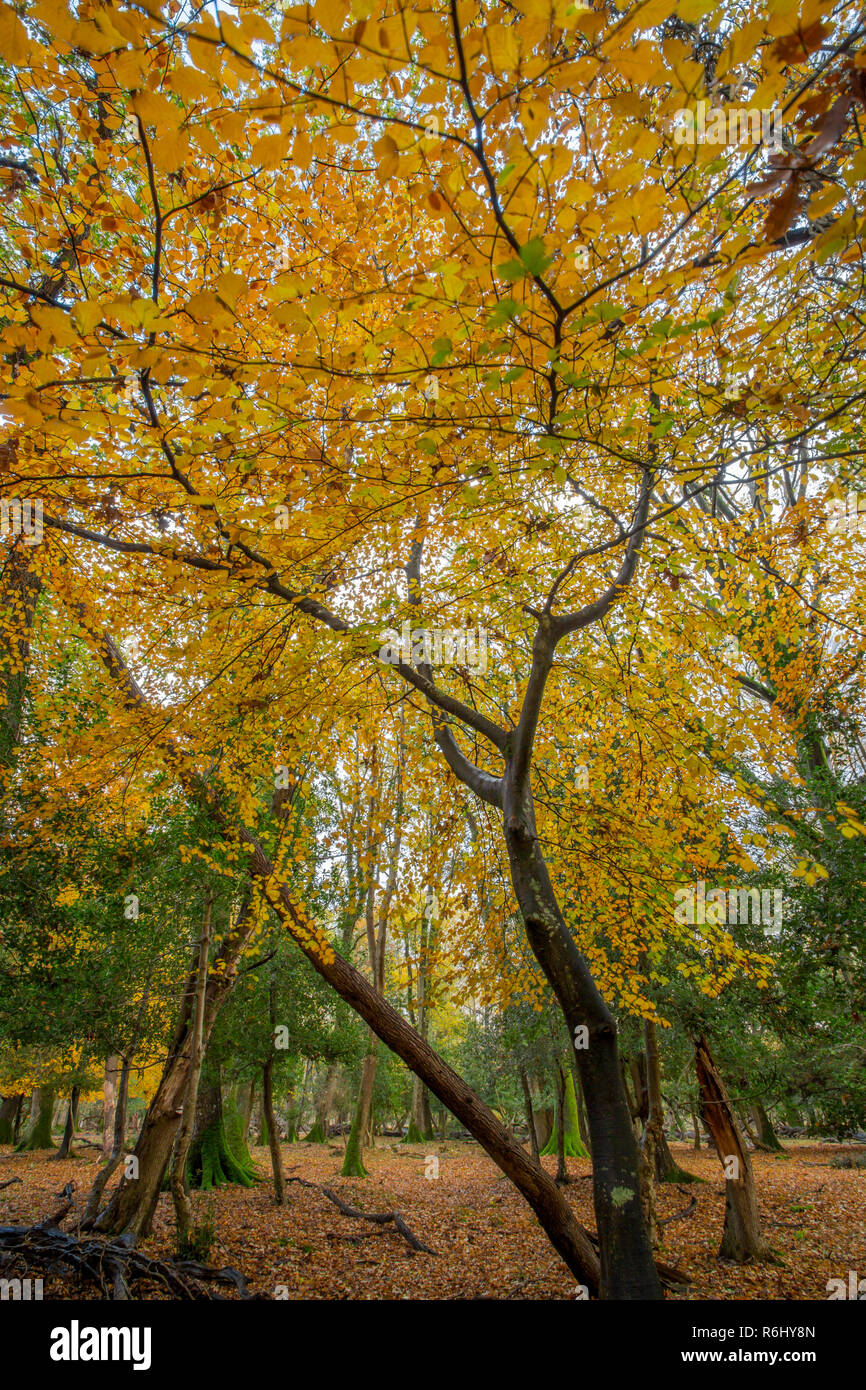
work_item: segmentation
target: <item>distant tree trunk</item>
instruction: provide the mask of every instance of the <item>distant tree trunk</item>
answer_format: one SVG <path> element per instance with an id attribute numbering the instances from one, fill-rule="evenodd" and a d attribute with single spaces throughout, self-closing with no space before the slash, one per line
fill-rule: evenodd
<path id="1" fill-rule="evenodd" d="M 531 1151 L 533 1158 L 536 1162 L 540 1162 L 538 1139 L 535 1126 L 530 1088 L 528 1079 L 525 1069 L 520 1067 L 520 1077 L 523 1090 Z"/>
<path id="2" fill-rule="evenodd" d="M 51 1126 L 54 1107 L 55 1094 L 53 1087 L 37 1087 L 34 1093 L 34 1100 L 31 1109 L 31 1116 L 35 1107 L 35 1118 L 26 1135 L 17 1146 L 17 1152 L 55 1149 L 51 1131 Z"/>
<path id="3" fill-rule="evenodd" d="M 22 1093 L 17 1093 L 5 1097 L 0 1105 L 0 1144 L 6 1144 L 15 1145 L 17 1138 L 17 1128 L 20 1122 L 20 1116 L 24 1098 Z"/>
<path id="4" fill-rule="evenodd" d="M 700 1151 L 701 1147 L 700 1130 L 700 1123 L 696 1112 L 693 1110 L 691 1111 L 693 1127 L 693 1147 L 695 1151 Z"/>
<path id="5" fill-rule="evenodd" d="M 269 1011 L 272 1039 L 272 1045 L 263 1069 L 263 1105 L 266 1117 L 274 1187 L 274 1199 L 276 1205 L 283 1205 L 285 1201 L 285 1186 L 280 1145 L 280 1138 L 273 1103 L 273 1070 L 275 1058 L 273 1042 L 276 1035 L 276 979 L 272 975 L 269 993 Z"/>
<path id="6" fill-rule="evenodd" d="M 646 1076 L 647 1115 L 644 1133 L 648 1161 L 651 1157 L 651 1170 L 655 1182 L 694 1182 L 694 1176 L 679 1167 L 670 1151 L 663 1129 L 663 1108 L 661 1090 L 661 1078 L 656 1024 L 649 1020 L 644 1020 Z M 646 1141 L 651 1134 L 651 1141 Z"/>
<path id="7" fill-rule="evenodd" d="M 332 1108 L 337 1087 L 338 1069 L 336 1062 L 332 1062 L 328 1065 L 323 1086 L 316 1103 L 314 1124 L 311 1130 L 305 1138 L 305 1142 L 326 1143 L 330 1134 L 330 1128 L 329 1119 Z"/>
<path id="8" fill-rule="evenodd" d="M 557 1162 L 557 1169 L 555 1180 L 558 1185 L 569 1182 L 565 1160 L 567 1119 L 566 1112 L 565 1079 L 561 1066 L 557 1069 L 556 1092 L 557 1103 L 556 1110 Z"/>
<path id="9" fill-rule="evenodd" d="M 114 1119 L 117 1100 L 117 1086 L 121 1063 L 120 1058 L 113 1054 L 106 1059 L 103 1089 L 103 1132 L 102 1155 L 103 1159 L 108 1159 L 113 1149 L 114 1131 Z"/>
<path id="10" fill-rule="evenodd" d="M 703 1116 L 726 1174 L 726 1205 L 723 1235 L 719 1253 L 720 1257 L 741 1263 L 770 1258 L 770 1251 L 761 1234 L 754 1181 L 750 1160 L 741 1131 L 721 1077 L 712 1058 L 706 1039 L 702 1036 L 696 1044 L 696 1066 Z"/>
<path id="11" fill-rule="evenodd" d="M 758 1146 L 766 1151 L 785 1153 L 784 1148 L 776 1134 L 770 1118 L 762 1102 L 759 1100 L 752 1103 L 752 1115 L 756 1130 Z"/>
<path id="12" fill-rule="evenodd" d="M 373 1094 L 377 1064 L 377 1040 L 371 1032 L 370 1037 L 370 1049 L 364 1058 L 361 1079 L 355 1112 L 347 1141 L 343 1164 L 341 1171 L 341 1176 L 366 1177 L 368 1173 L 363 1161 L 363 1148 L 367 1146 L 366 1138 L 371 1119 Z"/>
<path id="13" fill-rule="evenodd" d="M 238 1105 L 242 1123 L 242 1131 L 244 1142 L 248 1142 L 250 1123 L 252 1114 L 255 1090 L 255 1078 L 242 1085 L 239 1090 Z"/>
<path id="14" fill-rule="evenodd" d="M 72 1085 L 61 1145 L 58 1151 L 52 1158 L 57 1161 L 65 1159 L 69 1156 L 73 1140 L 80 1094 L 80 1085 Z"/>
<path id="15" fill-rule="evenodd" d="M 572 1063 L 572 1076 L 575 1089 L 575 1094 L 579 1136 L 587 1155 L 591 1157 L 591 1137 L 587 1117 L 582 1085 L 578 1068 Z"/>
<path id="16" fill-rule="evenodd" d="M 176 1240 L 178 1253 L 186 1253 L 192 1215 L 187 1169 L 189 1154 L 192 1141 L 204 1052 L 203 1041 L 213 895 L 209 890 L 205 898 L 202 927 L 198 945 L 198 960 L 194 996 L 189 1068 L 180 1124 L 175 1141 L 170 1185 L 176 1220 Z"/>
<path id="17" fill-rule="evenodd" d="M 117 1090 L 114 1114 L 114 1129 L 112 1139 L 112 1148 L 109 1157 L 97 1174 L 90 1191 L 82 1222 L 83 1229 L 89 1229 L 97 1218 L 103 1193 L 108 1181 L 124 1158 L 124 1150 L 130 1066 L 130 1059 L 125 1057 L 121 1059 L 121 1067 Z"/>
<path id="18" fill-rule="evenodd" d="M 268 1139 L 272 1168 L 275 1205 L 283 1205 L 285 1201 L 285 1184 L 283 1172 L 279 1133 L 273 1103 L 272 1078 L 274 1059 L 272 1054 L 265 1064 L 262 1075 L 263 1105 L 267 1123 Z"/>

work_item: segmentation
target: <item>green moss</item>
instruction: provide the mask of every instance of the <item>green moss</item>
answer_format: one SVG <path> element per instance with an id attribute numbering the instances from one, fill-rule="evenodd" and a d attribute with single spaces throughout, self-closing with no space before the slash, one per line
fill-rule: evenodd
<path id="1" fill-rule="evenodd" d="M 565 1094 L 565 1137 L 564 1152 L 566 1157 L 588 1158 L 589 1156 L 580 1136 L 576 1099 L 573 1076 L 570 1071 L 566 1079 Z M 541 1151 L 542 1156 L 556 1156 L 558 1152 L 558 1122 L 556 1122 L 547 1145 Z"/>
<path id="2" fill-rule="evenodd" d="M 260 1180 L 243 1138 L 240 1116 L 230 1116 L 211 1126 L 193 1142 L 190 1152 L 187 1174 L 190 1188 L 205 1190 L 229 1184 L 234 1184 L 249 1187 Z"/>
<path id="3" fill-rule="evenodd" d="M 341 1172 L 341 1176 L 358 1177 L 365 1177 L 369 1176 L 363 1162 L 362 1151 L 360 1140 L 360 1127 L 357 1115 L 351 1129 L 348 1140 Z"/>
<path id="4" fill-rule="evenodd" d="M 406 1135 L 401 1142 L 408 1144 L 420 1144 L 425 1142 L 425 1138 L 413 1120 L 410 1120 L 408 1130 Z"/>
<path id="5" fill-rule="evenodd" d="M 327 1139 L 324 1128 L 323 1122 L 318 1117 L 312 1128 L 305 1138 L 304 1142 L 313 1143 L 326 1143 Z"/>

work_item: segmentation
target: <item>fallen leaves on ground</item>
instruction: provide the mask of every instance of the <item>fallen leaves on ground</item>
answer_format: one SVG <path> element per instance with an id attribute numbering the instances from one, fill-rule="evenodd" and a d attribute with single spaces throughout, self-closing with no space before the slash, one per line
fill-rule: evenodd
<path id="1" fill-rule="evenodd" d="M 325 1299 L 575 1298 L 575 1280 L 551 1247 L 526 1204 L 476 1144 L 453 1141 L 412 1146 L 379 1140 L 376 1151 L 365 1153 L 366 1179 L 341 1178 L 342 1143 L 283 1145 L 285 1173 L 331 1187 L 345 1201 L 368 1212 L 397 1211 L 436 1255 L 414 1253 L 392 1225 L 381 1227 L 343 1216 L 320 1191 L 289 1183 L 284 1208 L 273 1204 L 267 1149 L 252 1150 L 264 1180 L 250 1189 L 231 1187 L 193 1195 L 194 1221 L 213 1218 L 217 1234 L 208 1262 L 238 1268 L 248 1279 L 251 1291 L 270 1298 Z M 866 1240 L 863 1223 L 866 1170 L 831 1168 L 830 1159 L 859 1150 L 843 1146 L 791 1143 L 784 1156 L 752 1155 L 763 1229 L 780 1263 L 739 1266 L 716 1258 L 724 1215 L 724 1180 L 716 1157 L 679 1144 L 670 1146 L 680 1164 L 705 1182 L 659 1186 L 658 1209 L 662 1221 L 696 1203 L 692 1212 L 664 1226 L 660 1257 L 684 1270 L 693 1280 L 683 1299 L 827 1299 L 827 1281 L 855 1270 L 866 1278 Z M 0 1224 L 32 1224 L 57 1208 L 57 1194 L 71 1179 L 77 1203 L 63 1227 L 72 1232 L 98 1164 L 89 1156 L 57 1162 L 37 1153 L 15 1154 L 6 1148 L 0 1157 L 0 1182 L 18 1175 L 23 1181 L 0 1190 Z M 569 1160 L 567 1195 L 580 1220 L 593 1228 L 589 1161 Z M 163 1258 L 172 1254 L 174 1225 L 170 1196 L 160 1197 L 152 1234 L 141 1248 Z M 72 1280 L 55 1277 L 45 1280 L 45 1298 L 93 1296 Z M 549 1171 L 555 1172 L 555 1159 L 544 1159 Z"/>

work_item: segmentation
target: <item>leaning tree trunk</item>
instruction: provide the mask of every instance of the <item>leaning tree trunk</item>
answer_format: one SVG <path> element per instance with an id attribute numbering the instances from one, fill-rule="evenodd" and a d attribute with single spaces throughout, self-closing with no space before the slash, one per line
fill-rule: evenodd
<path id="1" fill-rule="evenodd" d="M 73 1140 L 80 1094 L 80 1085 L 73 1085 L 71 1091 L 61 1145 L 58 1151 L 53 1157 L 57 1161 L 63 1160 L 69 1156 Z"/>
<path id="2" fill-rule="evenodd" d="M 16 1141 L 16 1131 L 24 1097 L 22 1092 L 6 1096 L 0 1104 L 0 1144 L 8 1144 L 13 1145 Z"/>
<path id="3" fill-rule="evenodd" d="M 750 1160 L 743 1137 L 725 1087 L 708 1047 L 706 1039 L 702 1036 L 696 1043 L 696 1068 L 703 1116 L 726 1175 L 726 1207 L 723 1234 L 719 1256 L 741 1263 L 772 1258 L 769 1249 L 761 1234 L 754 1181 Z"/>
<path id="4" fill-rule="evenodd" d="M 187 978 L 181 1013 L 157 1089 L 148 1107 L 134 1151 L 138 1177 L 124 1177 L 97 1223 L 98 1230 L 116 1234 L 128 1231 L 141 1236 L 148 1235 L 178 1129 L 188 1082 L 192 1047 L 193 1004 L 197 974 L 197 951 L 196 961 Z M 205 1011 L 202 1042 L 205 1049 L 219 1010 L 234 981 L 236 964 L 253 930 L 254 920 L 245 902 L 237 916 L 234 926 L 224 939 L 214 958 L 214 967 L 208 974 L 205 995 Z"/>
<path id="5" fill-rule="evenodd" d="M 17 1152 L 44 1150 L 55 1148 L 51 1132 L 55 1095 L 54 1089 L 50 1087 L 37 1087 L 34 1096 L 36 1111 L 35 1119 L 25 1138 L 17 1146 Z"/>

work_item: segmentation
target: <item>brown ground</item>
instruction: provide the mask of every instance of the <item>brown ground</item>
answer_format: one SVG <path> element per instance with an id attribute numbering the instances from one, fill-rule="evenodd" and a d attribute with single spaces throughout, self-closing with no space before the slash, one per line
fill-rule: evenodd
<path id="1" fill-rule="evenodd" d="M 548 1243 L 527 1206 L 475 1143 L 399 1145 L 380 1140 L 376 1153 L 365 1155 L 369 1179 L 341 1179 L 342 1144 L 283 1146 L 287 1174 L 332 1187 L 346 1201 L 367 1211 L 398 1210 L 418 1237 L 438 1254 L 414 1254 L 391 1225 L 383 1228 L 343 1216 L 321 1193 L 291 1183 L 285 1208 L 274 1208 L 269 1181 L 250 1189 L 232 1187 L 194 1196 L 196 1218 L 212 1211 L 218 1233 L 210 1263 L 235 1266 L 247 1276 L 251 1291 L 273 1298 L 279 1285 L 287 1286 L 289 1298 L 418 1299 L 493 1297 L 573 1298 L 576 1283 Z M 687 1208 L 694 1195 L 697 1210 L 665 1226 L 661 1256 L 692 1276 L 687 1299 L 826 1299 L 828 1278 L 847 1278 L 849 1269 L 866 1279 L 866 1235 L 863 1222 L 866 1170 L 827 1167 L 831 1158 L 857 1149 L 796 1143 L 787 1145 L 788 1158 L 753 1155 L 763 1226 L 780 1264 L 739 1267 L 716 1259 L 724 1212 L 724 1181 L 717 1158 L 683 1145 L 672 1146 L 678 1161 L 707 1182 L 660 1189 L 659 1206 L 662 1219 Z M 37 1154 L 14 1155 L 7 1147 L 0 1152 L 0 1182 L 17 1175 L 24 1181 L 0 1191 L 0 1225 L 33 1223 L 61 1205 L 56 1195 L 69 1180 L 75 1182 L 76 1208 L 63 1225 L 71 1231 L 97 1165 L 93 1154 L 59 1163 Z M 592 1226 L 588 1161 L 570 1159 L 568 1195 L 581 1220 Z M 173 1219 L 169 1196 L 161 1197 L 153 1235 L 143 1246 L 148 1253 L 167 1257 L 172 1251 Z M 45 1298 L 89 1296 L 77 1284 L 53 1276 L 45 1282 Z M 264 1175 L 270 1173 L 267 1149 L 252 1151 Z M 425 1177 L 429 1154 L 439 1158 L 439 1178 Z"/>

